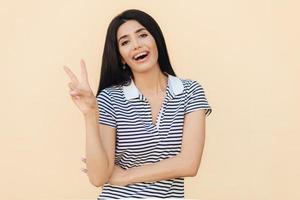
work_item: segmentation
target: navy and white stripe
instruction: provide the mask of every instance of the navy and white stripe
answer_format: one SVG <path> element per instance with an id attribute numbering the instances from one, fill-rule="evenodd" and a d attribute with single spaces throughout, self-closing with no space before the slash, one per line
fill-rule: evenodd
<path id="1" fill-rule="evenodd" d="M 165 99 L 154 125 L 152 121 L 151 108 L 145 96 L 138 90 L 132 80 L 129 85 L 125 86 L 116 85 L 105 89 L 97 96 L 100 117 L 99 118 L 99 123 L 111 126 L 116 128 L 116 138 L 115 163 L 124 169 L 126 169 L 150 163 L 154 163 L 177 155 L 181 150 L 182 137 L 183 131 L 184 115 L 190 112 L 200 109 L 206 109 L 206 116 L 213 112 L 206 98 L 202 86 L 196 81 L 188 79 L 182 79 L 168 74 L 168 82 Z M 132 184 L 125 186 L 117 186 L 106 183 L 103 187 L 101 194 L 98 196 L 98 200 L 102 199 L 137 198 L 184 198 L 184 177 L 174 178 L 175 179 L 151 182 L 144 182 Z"/>

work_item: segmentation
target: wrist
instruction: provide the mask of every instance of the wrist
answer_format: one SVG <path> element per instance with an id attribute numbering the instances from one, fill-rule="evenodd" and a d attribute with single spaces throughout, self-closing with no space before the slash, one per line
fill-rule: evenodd
<path id="1" fill-rule="evenodd" d="M 99 113 L 98 114 L 98 109 L 96 108 L 91 108 L 93 109 L 89 109 L 86 113 L 85 111 L 84 116 L 85 118 L 98 117 Z"/>

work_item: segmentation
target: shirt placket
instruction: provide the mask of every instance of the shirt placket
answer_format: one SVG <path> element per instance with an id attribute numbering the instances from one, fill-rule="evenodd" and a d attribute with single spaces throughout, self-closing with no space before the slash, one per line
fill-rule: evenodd
<path id="1" fill-rule="evenodd" d="M 155 125 L 153 124 L 152 119 L 151 108 L 150 104 L 146 98 L 142 93 L 139 93 L 139 99 L 144 103 L 146 110 L 146 114 L 147 118 L 146 119 L 146 123 L 147 125 L 152 127 L 155 128 L 158 133 L 159 133 L 161 123 L 165 112 L 165 108 L 168 101 L 173 97 L 170 91 L 169 84 L 167 87 L 166 96 L 163 102 L 160 110 L 158 116 L 157 116 Z"/>

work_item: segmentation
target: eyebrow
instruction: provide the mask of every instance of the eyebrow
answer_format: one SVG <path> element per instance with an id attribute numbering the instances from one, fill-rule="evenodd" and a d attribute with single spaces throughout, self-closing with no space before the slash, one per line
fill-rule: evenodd
<path id="1" fill-rule="evenodd" d="M 136 29 L 135 33 L 141 32 L 143 30 L 147 30 L 145 28 L 141 28 L 137 30 Z M 118 41 L 119 41 L 124 38 L 127 37 L 128 37 L 128 35 L 124 35 L 120 37 Z"/>

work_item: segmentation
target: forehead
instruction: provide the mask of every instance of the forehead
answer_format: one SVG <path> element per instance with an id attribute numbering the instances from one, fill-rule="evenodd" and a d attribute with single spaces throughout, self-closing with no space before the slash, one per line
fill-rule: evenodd
<path id="1" fill-rule="evenodd" d="M 146 28 L 140 24 L 140 23 L 135 20 L 129 20 L 127 21 L 120 26 L 117 32 L 117 38 L 119 38 L 124 35 L 128 35 L 135 32 L 137 30 L 141 28 Z"/>

